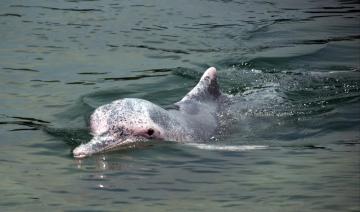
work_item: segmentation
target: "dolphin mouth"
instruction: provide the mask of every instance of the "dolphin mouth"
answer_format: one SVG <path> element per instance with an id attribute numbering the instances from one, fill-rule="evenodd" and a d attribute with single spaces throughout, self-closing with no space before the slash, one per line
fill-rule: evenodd
<path id="1" fill-rule="evenodd" d="M 95 153 L 92 149 L 91 146 L 90 147 L 88 143 L 86 144 L 82 144 L 74 149 L 73 152 L 73 154 L 74 158 L 78 158 L 79 159 L 84 158 L 88 156 L 90 156 Z"/>
<path id="2" fill-rule="evenodd" d="M 141 141 L 144 139 L 134 138 L 126 138 L 116 139 L 105 137 L 93 137 L 88 143 L 82 144 L 74 149 L 73 154 L 74 158 L 78 158 L 79 159 L 91 156 L 91 155 L 101 153 L 107 152 L 128 148 L 134 145 L 139 141 Z"/>

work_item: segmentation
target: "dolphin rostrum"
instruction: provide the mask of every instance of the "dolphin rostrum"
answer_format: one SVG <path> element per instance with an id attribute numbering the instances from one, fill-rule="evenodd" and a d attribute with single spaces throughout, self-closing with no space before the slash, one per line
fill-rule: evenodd
<path id="1" fill-rule="evenodd" d="M 218 87 L 216 69 L 210 66 L 205 72 L 196 86 L 178 102 L 174 104 L 175 107 L 167 110 L 146 100 L 133 98 L 126 98 L 114 101 L 108 104 L 101 106 L 94 111 L 90 118 L 90 130 L 93 137 L 90 142 L 80 145 L 73 150 L 74 157 L 81 158 L 97 153 L 105 152 L 134 145 L 138 143 L 145 142 L 151 140 L 160 140 L 184 142 L 205 141 L 209 139 L 214 135 L 218 125 L 218 114 L 221 103 L 227 99 L 226 95 L 221 93 Z"/>

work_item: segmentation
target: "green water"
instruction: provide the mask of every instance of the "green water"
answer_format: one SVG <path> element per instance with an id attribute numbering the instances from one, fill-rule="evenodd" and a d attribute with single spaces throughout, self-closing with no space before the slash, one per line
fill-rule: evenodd
<path id="1" fill-rule="evenodd" d="M 360 5 L 358 1 L 220 1 L 117 1 L 113 0 L 95 1 L 66 0 L 48 1 L 12 1 L 2 0 L 0 6 L 0 211 L 255 211 L 359 211 L 360 185 L 360 108 Z M 212 140 L 202 146 L 179 144 L 171 142 L 155 142 L 143 147 L 99 155 L 76 161 L 70 151 L 77 145 L 88 140 L 87 118 L 95 108 L 116 99 L 127 97 L 143 98 L 164 106 L 176 102 L 194 86 L 204 70 L 210 66 L 217 66 L 220 86 L 225 93 L 233 95 L 235 104 L 225 114 L 230 121 L 221 124 L 219 132 Z M 268 148 L 254 150 L 232 149 L 227 147 L 240 147 L 246 145 L 262 145 Z"/>

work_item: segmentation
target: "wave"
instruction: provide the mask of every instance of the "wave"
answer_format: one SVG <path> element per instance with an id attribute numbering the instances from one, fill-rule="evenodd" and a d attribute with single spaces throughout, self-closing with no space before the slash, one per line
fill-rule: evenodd
<path id="1" fill-rule="evenodd" d="M 237 152 L 254 150 L 258 150 L 265 149 L 269 148 L 269 146 L 263 145 L 218 145 L 210 144 L 192 143 L 186 143 L 185 145 L 193 147 L 200 149 L 206 150 L 223 151 L 233 151 Z"/>

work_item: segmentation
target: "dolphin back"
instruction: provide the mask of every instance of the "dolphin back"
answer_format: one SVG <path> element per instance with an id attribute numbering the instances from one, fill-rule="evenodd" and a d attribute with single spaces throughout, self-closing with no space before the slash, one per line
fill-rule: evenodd
<path id="1" fill-rule="evenodd" d="M 188 141 L 205 141 L 209 139 L 214 133 L 217 128 L 218 124 L 218 119 L 217 114 L 220 108 L 220 106 L 224 100 L 226 96 L 221 93 L 217 80 L 217 75 L 215 67 L 211 67 L 206 70 L 197 84 L 193 89 L 189 92 L 178 102 L 174 104 L 178 109 L 168 111 L 186 128 L 186 130 L 189 134 Z"/>

